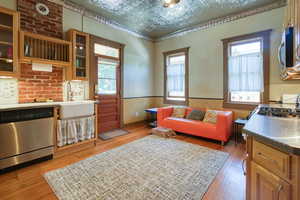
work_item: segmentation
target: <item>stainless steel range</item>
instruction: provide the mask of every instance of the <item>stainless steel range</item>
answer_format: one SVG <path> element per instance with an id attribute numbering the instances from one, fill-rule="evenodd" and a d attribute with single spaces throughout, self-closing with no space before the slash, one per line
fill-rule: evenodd
<path id="1" fill-rule="evenodd" d="M 53 138 L 53 131 L 54 129 L 53 124 L 54 120 L 53 118 L 54 114 L 52 106 L 49 108 L 42 108 L 26 109 L 6 111 L 0 111 L 0 170 L 29 161 L 39 158 L 53 155 L 53 147 L 54 143 Z"/>
<path id="2" fill-rule="evenodd" d="M 285 105 L 276 105 L 278 104 L 272 105 L 273 104 L 269 105 L 262 105 L 258 108 L 258 112 L 257 113 L 261 115 L 272 116 L 278 117 L 293 118 L 300 118 L 300 110 L 299 108 L 295 108 L 295 106 Z"/>

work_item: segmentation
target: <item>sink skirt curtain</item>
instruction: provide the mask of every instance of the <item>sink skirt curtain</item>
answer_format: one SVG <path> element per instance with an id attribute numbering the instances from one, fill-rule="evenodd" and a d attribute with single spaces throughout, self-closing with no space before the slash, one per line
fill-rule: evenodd
<path id="1" fill-rule="evenodd" d="M 94 124 L 95 118 L 96 117 L 93 116 L 89 117 L 74 119 L 58 120 L 57 131 L 57 146 L 60 147 L 70 144 L 78 143 L 78 142 L 94 138 L 95 129 Z"/>

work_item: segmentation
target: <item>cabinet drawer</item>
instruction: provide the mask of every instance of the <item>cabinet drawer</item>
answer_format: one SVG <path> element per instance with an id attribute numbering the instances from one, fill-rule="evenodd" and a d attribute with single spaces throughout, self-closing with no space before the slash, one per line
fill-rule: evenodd
<path id="1" fill-rule="evenodd" d="M 290 179 L 290 173 L 291 167 L 290 163 L 291 159 L 290 155 L 287 154 L 270 147 L 254 140 L 253 143 L 253 147 L 252 156 L 254 161 L 270 171 L 275 174 L 281 177 L 286 179 Z"/>

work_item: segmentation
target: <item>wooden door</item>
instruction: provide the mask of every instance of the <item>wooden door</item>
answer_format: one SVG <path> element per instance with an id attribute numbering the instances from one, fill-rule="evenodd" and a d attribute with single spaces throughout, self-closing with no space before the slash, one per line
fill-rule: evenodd
<path id="1" fill-rule="evenodd" d="M 96 56 L 97 73 L 96 98 L 101 102 L 98 106 L 98 132 L 101 133 L 109 131 L 115 129 L 120 128 L 121 110 L 121 95 L 120 97 L 121 76 L 120 61 L 115 58 L 109 58 L 106 56 Z"/>
<path id="2" fill-rule="evenodd" d="M 251 188 L 250 199 L 253 200 L 291 200 L 291 189 L 290 184 L 268 171 L 262 167 L 253 162 L 251 162 Z"/>

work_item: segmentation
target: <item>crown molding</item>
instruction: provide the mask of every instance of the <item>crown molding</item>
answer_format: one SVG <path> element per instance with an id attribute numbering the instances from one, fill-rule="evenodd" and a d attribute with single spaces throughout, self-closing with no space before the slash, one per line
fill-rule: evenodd
<path id="1" fill-rule="evenodd" d="M 176 31 L 157 38 L 152 38 L 141 33 L 131 30 L 124 26 L 112 20 L 107 19 L 106 17 L 102 16 L 95 12 L 84 8 L 74 3 L 69 0 L 50 0 L 51 1 L 63 5 L 64 8 L 71 10 L 96 21 L 101 24 L 105 24 L 114 28 L 128 33 L 136 37 L 144 39 L 153 42 L 158 42 L 175 37 L 177 37 L 193 32 L 207 29 L 223 24 L 227 23 L 244 18 L 254 15 L 269 11 L 275 9 L 283 7 L 287 5 L 287 0 L 281 0 L 277 2 L 253 9 L 234 14 L 229 15 L 211 20 L 197 25 Z"/>

